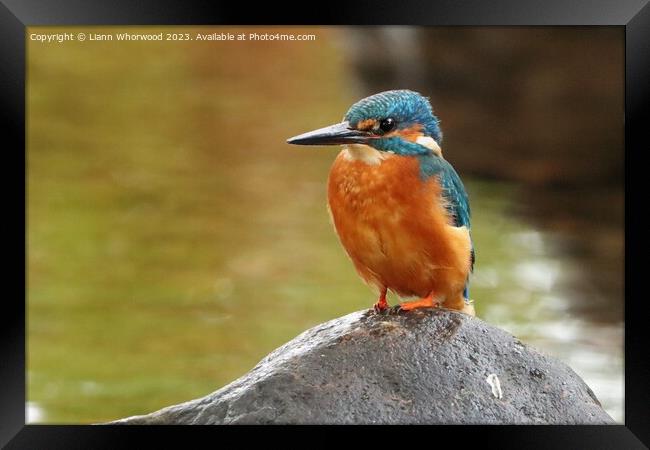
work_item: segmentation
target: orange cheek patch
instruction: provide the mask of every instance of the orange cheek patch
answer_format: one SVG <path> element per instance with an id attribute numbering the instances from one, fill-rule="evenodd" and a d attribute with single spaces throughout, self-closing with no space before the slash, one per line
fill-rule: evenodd
<path id="1" fill-rule="evenodd" d="M 415 142 L 419 137 L 423 136 L 422 129 L 423 128 L 419 123 L 409 128 L 401 129 L 389 134 L 395 136 L 399 136 L 406 140 L 411 142 Z"/>
<path id="2" fill-rule="evenodd" d="M 361 121 L 358 123 L 356 128 L 359 130 L 366 131 L 370 130 L 376 125 L 377 121 L 374 119 L 368 119 Z"/>

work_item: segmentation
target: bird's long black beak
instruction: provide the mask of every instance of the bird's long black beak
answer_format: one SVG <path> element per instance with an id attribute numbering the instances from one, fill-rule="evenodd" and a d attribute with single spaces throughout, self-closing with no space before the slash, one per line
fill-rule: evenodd
<path id="1" fill-rule="evenodd" d="M 340 123 L 302 134 L 288 139 L 286 143 L 298 145 L 332 145 L 354 143 L 366 143 L 373 136 L 367 132 L 354 129 L 350 127 L 349 123 L 346 121 Z"/>

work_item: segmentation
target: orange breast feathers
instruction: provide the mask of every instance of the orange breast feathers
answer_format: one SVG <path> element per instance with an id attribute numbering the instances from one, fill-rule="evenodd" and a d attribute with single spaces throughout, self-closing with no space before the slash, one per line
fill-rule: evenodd
<path id="1" fill-rule="evenodd" d="M 328 203 L 333 222 L 341 242 L 361 277 L 369 284 L 379 289 L 387 288 L 401 296 L 427 297 L 432 291 L 442 306 L 463 308 L 462 292 L 470 269 L 471 243 L 468 230 L 452 226 L 441 195 L 441 187 L 435 176 L 425 181 L 421 180 L 418 157 L 400 156 L 381 152 L 362 146 L 366 149 L 344 148 L 333 163 L 328 182 Z"/>

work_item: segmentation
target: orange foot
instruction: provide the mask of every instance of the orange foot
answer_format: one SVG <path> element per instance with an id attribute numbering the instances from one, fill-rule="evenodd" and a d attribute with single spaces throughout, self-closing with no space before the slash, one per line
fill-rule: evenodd
<path id="1" fill-rule="evenodd" d="M 440 306 L 439 302 L 433 298 L 434 296 L 433 292 L 426 297 L 415 301 L 403 302 L 396 306 L 391 309 L 391 313 L 397 313 L 401 311 L 410 311 L 415 309 L 426 308 L 435 308 Z"/>
<path id="2" fill-rule="evenodd" d="M 376 313 L 380 313 L 388 309 L 390 307 L 389 306 L 386 299 L 387 289 L 383 288 L 380 294 L 378 301 L 374 304 L 373 308 Z"/>

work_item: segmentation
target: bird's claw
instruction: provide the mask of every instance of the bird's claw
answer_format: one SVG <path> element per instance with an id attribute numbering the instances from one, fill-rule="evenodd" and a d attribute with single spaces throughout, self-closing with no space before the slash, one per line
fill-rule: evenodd
<path id="1" fill-rule="evenodd" d="M 386 300 L 386 290 L 382 291 L 381 295 L 377 302 L 373 305 L 373 309 L 376 314 L 384 314 L 389 308 L 389 306 Z"/>
<path id="2" fill-rule="evenodd" d="M 403 307 L 399 304 L 398 304 L 388 308 L 387 313 L 390 315 L 397 315 L 404 311 L 402 308 Z"/>
<path id="3" fill-rule="evenodd" d="M 380 314 L 382 315 L 386 313 L 390 308 L 385 306 L 381 307 L 378 303 L 374 305 L 373 304 L 373 309 L 376 314 Z"/>

